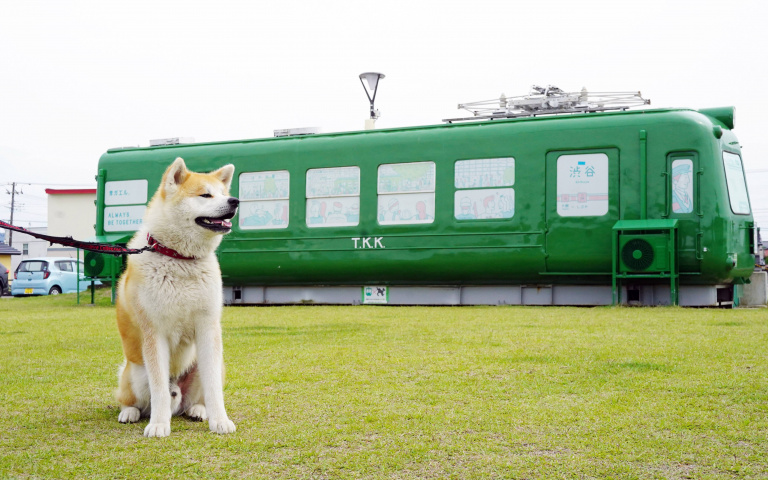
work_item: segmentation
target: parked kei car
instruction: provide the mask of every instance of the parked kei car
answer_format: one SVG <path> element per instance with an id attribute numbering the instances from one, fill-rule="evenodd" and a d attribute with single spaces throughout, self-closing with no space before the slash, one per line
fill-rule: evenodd
<path id="1" fill-rule="evenodd" d="M 6 295 L 8 288 L 8 279 L 9 269 L 0 263 L 0 296 Z"/>
<path id="2" fill-rule="evenodd" d="M 18 266 L 14 274 L 14 280 L 11 286 L 11 292 L 12 296 L 31 295 L 56 295 L 62 293 L 73 293 L 78 291 L 77 268 L 76 259 L 65 257 L 43 257 L 23 260 Z M 85 291 L 90 284 L 90 280 L 86 279 L 84 275 L 84 264 L 80 262 L 79 270 L 80 274 L 80 291 Z M 100 281 L 95 284 L 101 285 Z"/>

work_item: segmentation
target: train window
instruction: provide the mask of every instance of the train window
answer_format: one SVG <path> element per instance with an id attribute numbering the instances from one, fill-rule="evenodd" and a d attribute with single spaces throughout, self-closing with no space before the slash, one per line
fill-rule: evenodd
<path id="1" fill-rule="evenodd" d="M 306 192 L 307 203 L 306 208 L 306 223 L 310 227 L 353 226 L 359 225 L 360 168 L 356 166 L 346 167 L 311 169 L 307 171 Z"/>
<path id="2" fill-rule="evenodd" d="M 239 226 L 243 229 L 280 229 L 288 227 L 289 200 L 289 186 L 290 176 L 287 170 L 275 171 L 245 172 L 239 175 L 239 196 L 240 200 L 239 217 Z"/>
<path id="3" fill-rule="evenodd" d="M 435 186 L 436 170 L 434 162 L 418 162 L 414 163 L 384 164 L 379 166 L 377 191 L 378 195 L 378 222 L 382 225 L 409 224 L 425 224 L 434 222 L 435 208 Z"/>
<path id="4" fill-rule="evenodd" d="M 672 162 L 672 212 L 676 214 L 692 213 L 694 208 L 693 195 L 693 183 L 692 179 L 693 169 L 693 159 L 677 159 Z"/>
<path id="5" fill-rule="evenodd" d="M 148 181 L 144 179 L 134 180 L 110 181 L 105 183 L 104 190 L 104 206 L 103 227 L 106 232 L 135 231 L 141 226 L 146 209 L 148 194 Z"/>
<path id="6" fill-rule="evenodd" d="M 723 158 L 726 180 L 731 208 L 734 214 L 750 214 L 750 208 L 741 159 L 739 155 L 728 152 L 723 152 Z"/>
<path id="7" fill-rule="evenodd" d="M 608 156 L 603 153 L 591 153 L 587 154 L 571 154 L 559 156 L 557 160 L 557 213 L 561 216 L 601 216 L 607 214 L 609 209 L 609 167 Z"/>
<path id="8" fill-rule="evenodd" d="M 515 158 L 502 158 L 467 160 L 457 161 L 455 165 L 454 185 L 457 189 L 454 198 L 454 217 L 459 220 L 510 218 L 514 215 L 515 200 L 513 188 L 496 188 L 500 187 L 510 187 L 514 184 L 515 176 Z"/>

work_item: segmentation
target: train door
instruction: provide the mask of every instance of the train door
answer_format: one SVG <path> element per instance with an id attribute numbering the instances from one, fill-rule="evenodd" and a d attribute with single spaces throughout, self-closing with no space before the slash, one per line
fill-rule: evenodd
<path id="1" fill-rule="evenodd" d="M 703 207 L 701 203 L 700 184 L 702 171 L 700 168 L 698 156 L 695 152 L 672 152 L 667 157 L 665 176 L 668 180 L 665 186 L 665 218 L 678 219 L 679 240 L 678 249 L 680 271 L 691 272 L 700 272 L 703 255 L 701 220 L 703 216 Z"/>
<path id="2" fill-rule="evenodd" d="M 619 219 L 619 149 L 592 149 L 588 150 L 558 151 L 548 152 L 546 159 L 546 210 L 547 214 L 546 231 L 546 265 L 548 273 L 580 273 L 610 275 L 612 266 L 611 255 L 612 227 Z"/>

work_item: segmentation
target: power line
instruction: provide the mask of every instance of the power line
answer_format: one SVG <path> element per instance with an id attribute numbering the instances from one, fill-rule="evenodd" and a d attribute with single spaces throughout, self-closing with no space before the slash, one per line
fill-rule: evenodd
<path id="1" fill-rule="evenodd" d="M 62 183 L 52 183 L 44 182 L 46 183 L 32 182 L 12 182 L 18 185 L 46 186 L 53 187 L 65 187 L 94 188 L 97 186 L 91 183 L 89 184 Z M 6 183 L 6 185 L 11 185 L 11 183 Z"/>

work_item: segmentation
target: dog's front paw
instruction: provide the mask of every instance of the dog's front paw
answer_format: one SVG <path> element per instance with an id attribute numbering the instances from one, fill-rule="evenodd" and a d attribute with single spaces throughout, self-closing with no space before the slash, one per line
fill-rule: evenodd
<path id="1" fill-rule="evenodd" d="M 170 423 L 151 423 L 147 425 L 144 431 L 144 437 L 165 437 L 169 436 L 171 431 L 170 427 Z"/>
<path id="2" fill-rule="evenodd" d="M 138 422 L 141 416 L 140 412 L 137 408 L 133 407 L 124 407 L 119 414 L 118 419 L 119 423 L 133 423 Z"/>
<path id="3" fill-rule="evenodd" d="M 196 404 L 188 408 L 185 413 L 186 416 L 195 421 L 203 421 L 207 419 L 207 414 L 206 407 L 200 404 Z"/>
<path id="4" fill-rule="evenodd" d="M 236 426 L 232 421 L 225 417 L 225 418 L 218 420 L 209 419 L 209 427 L 212 432 L 219 434 L 225 434 L 232 433 L 236 431 Z"/>

